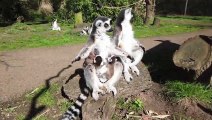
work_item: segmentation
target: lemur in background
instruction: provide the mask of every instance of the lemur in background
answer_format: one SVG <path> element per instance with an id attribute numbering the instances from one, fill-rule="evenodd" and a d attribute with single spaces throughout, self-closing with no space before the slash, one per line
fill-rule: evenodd
<path id="1" fill-rule="evenodd" d="M 85 27 L 80 31 L 80 35 L 90 35 L 91 31 L 91 27 L 85 26 L 87 27 Z"/>
<path id="2" fill-rule="evenodd" d="M 52 26 L 52 30 L 56 30 L 61 31 L 61 29 L 58 24 L 57 21 L 57 19 L 53 22 Z"/>
<path id="3" fill-rule="evenodd" d="M 139 75 L 139 71 L 137 67 L 136 66 L 141 60 L 145 51 L 144 47 L 134 38 L 134 33 L 132 29 L 131 20 L 131 19 L 133 16 L 131 12 L 132 8 L 127 8 L 129 9 L 125 9 L 121 10 L 116 20 L 115 29 L 113 35 L 113 42 L 119 47 L 126 52 L 132 57 L 133 61 L 129 59 L 126 59 L 123 61 L 127 62 L 124 67 L 125 72 L 127 72 L 129 67 L 131 68 L 133 72 L 134 72 L 138 75 Z"/>
<path id="4" fill-rule="evenodd" d="M 123 68 L 123 66 L 121 62 L 119 62 L 119 56 L 127 56 L 126 52 L 120 50 L 115 48 L 114 45 L 111 45 L 111 40 L 109 36 L 105 33 L 111 31 L 111 27 L 110 22 L 112 20 L 106 17 L 100 17 L 96 18 L 92 25 L 92 30 L 88 40 L 88 43 L 82 49 L 72 62 L 73 63 L 82 59 L 86 59 L 85 60 L 83 64 L 85 81 L 86 81 L 86 85 L 91 91 L 92 89 L 92 97 L 96 100 L 98 100 L 99 96 L 98 92 L 104 94 L 102 87 L 106 88 L 108 92 L 112 91 L 115 96 L 117 92 L 117 91 L 115 87 L 114 86 L 120 78 L 122 74 Z M 71 120 L 76 119 L 76 118 L 80 113 L 80 109 L 83 103 L 87 98 L 89 93 L 87 88 L 85 88 L 84 93 L 81 94 L 73 106 L 70 107 L 63 116 L 62 120 Z M 115 56 L 113 57 L 109 58 L 111 57 L 109 56 Z M 109 61 L 111 62 L 113 63 L 109 63 Z M 107 59 L 110 58 L 110 60 Z"/>

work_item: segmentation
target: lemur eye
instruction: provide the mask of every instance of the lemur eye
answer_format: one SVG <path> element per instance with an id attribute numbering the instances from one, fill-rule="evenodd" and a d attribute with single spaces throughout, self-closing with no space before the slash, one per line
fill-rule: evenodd
<path id="1" fill-rule="evenodd" d="M 101 23 L 99 23 L 98 25 L 100 28 L 101 24 Z"/>
<path id="2" fill-rule="evenodd" d="M 104 26 L 106 28 L 109 26 L 108 23 L 105 23 Z"/>

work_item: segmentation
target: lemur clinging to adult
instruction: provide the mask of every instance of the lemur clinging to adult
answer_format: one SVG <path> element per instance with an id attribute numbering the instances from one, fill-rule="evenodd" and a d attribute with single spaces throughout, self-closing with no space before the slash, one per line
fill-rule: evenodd
<path id="1" fill-rule="evenodd" d="M 136 66 L 141 60 L 145 51 L 144 47 L 134 38 L 134 34 L 131 23 L 131 19 L 133 16 L 131 10 L 132 12 L 132 8 L 127 8 L 129 9 L 122 9 L 119 14 L 116 20 L 115 28 L 113 36 L 114 43 L 119 47 L 130 55 L 133 59 L 132 63 L 130 59 L 126 59 L 124 60 L 128 63 L 124 66 L 125 73 L 127 71 L 129 67 L 131 68 L 133 72 L 134 72 L 138 75 L 139 75 L 139 71 Z"/>
<path id="2" fill-rule="evenodd" d="M 112 57 L 112 63 L 108 63 L 107 59 L 110 55 L 121 56 L 126 56 L 128 55 L 124 52 L 119 50 L 120 49 L 115 49 L 115 47 L 111 45 L 110 37 L 106 34 L 106 32 L 111 30 L 110 21 L 110 19 L 106 17 L 99 17 L 93 22 L 92 27 L 92 31 L 90 36 L 89 37 L 87 45 L 85 46 L 75 58 L 72 62 L 74 62 L 85 58 L 85 61 L 83 65 L 84 71 L 84 75 L 86 83 L 86 86 L 92 90 L 92 96 L 96 101 L 99 97 L 98 93 L 104 93 L 104 91 L 100 88 L 105 87 L 109 92 L 112 91 L 114 95 L 118 92 L 117 91 L 115 87 L 114 88 L 115 83 L 119 80 L 122 74 L 123 68 L 122 64 L 119 61 L 113 60 L 117 58 L 116 57 Z M 85 88 L 84 93 L 85 91 L 85 94 L 81 94 L 75 103 L 73 107 L 72 105 L 64 115 L 62 119 L 65 120 L 71 120 L 76 118 L 80 113 L 80 109 L 85 99 L 87 98 L 88 94 L 88 89 Z M 104 81 L 104 83 L 103 83 L 99 80 L 102 79 L 107 79 L 102 81 Z"/>

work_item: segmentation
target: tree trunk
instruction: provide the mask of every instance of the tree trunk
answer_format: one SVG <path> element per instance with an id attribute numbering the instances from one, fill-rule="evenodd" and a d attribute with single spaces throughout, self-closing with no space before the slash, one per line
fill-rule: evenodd
<path id="1" fill-rule="evenodd" d="M 152 24 L 152 23 L 154 19 L 155 13 L 154 14 L 155 6 L 155 0 L 145 0 L 146 6 L 146 14 L 144 22 L 145 25 L 149 25 Z"/>
<path id="2" fill-rule="evenodd" d="M 156 17 L 155 17 L 153 22 L 153 26 L 159 26 L 160 24 L 160 19 Z"/>
<path id="3" fill-rule="evenodd" d="M 77 13 L 75 13 L 75 21 L 74 26 L 78 26 L 78 25 L 83 23 L 82 12 L 81 11 Z"/>
<path id="4" fill-rule="evenodd" d="M 187 13 L 187 10 L 188 0 L 186 0 L 185 6 L 184 15 L 188 14 Z"/>

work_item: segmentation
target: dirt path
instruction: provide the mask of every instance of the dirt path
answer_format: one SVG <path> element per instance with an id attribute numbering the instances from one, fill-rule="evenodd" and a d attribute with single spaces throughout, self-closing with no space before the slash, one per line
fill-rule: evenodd
<path id="1" fill-rule="evenodd" d="M 50 79 L 54 81 L 63 79 L 75 71 L 75 69 L 81 67 L 81 62 L 76 63 L 71 68 L 70 62 L 77 53 L 82 47 L 84 45 L 77 45 L 75 46 L 66 46 L 46 48 L 37 48 L 21 50 L 5 52 L 0 52 L 0 102 L 4 102 L 16 97 L 20 96 L 24 93 L 35 88 L 40 85 L 44 84 L 46 80 Z M 212 29 L 206 29 L 208 30 L 203 30 L 196 32 L 182 34 L 163 37 L 164 36 L 158 37 L 144 38 L 141 42 L 145 46 L 147 50 L 161 43 L 154 40 L 161 40 L 163 41 L 168 40 L 174 43 L 180 44 L 188 38 L 199 34 L 212 36 Z"/>

